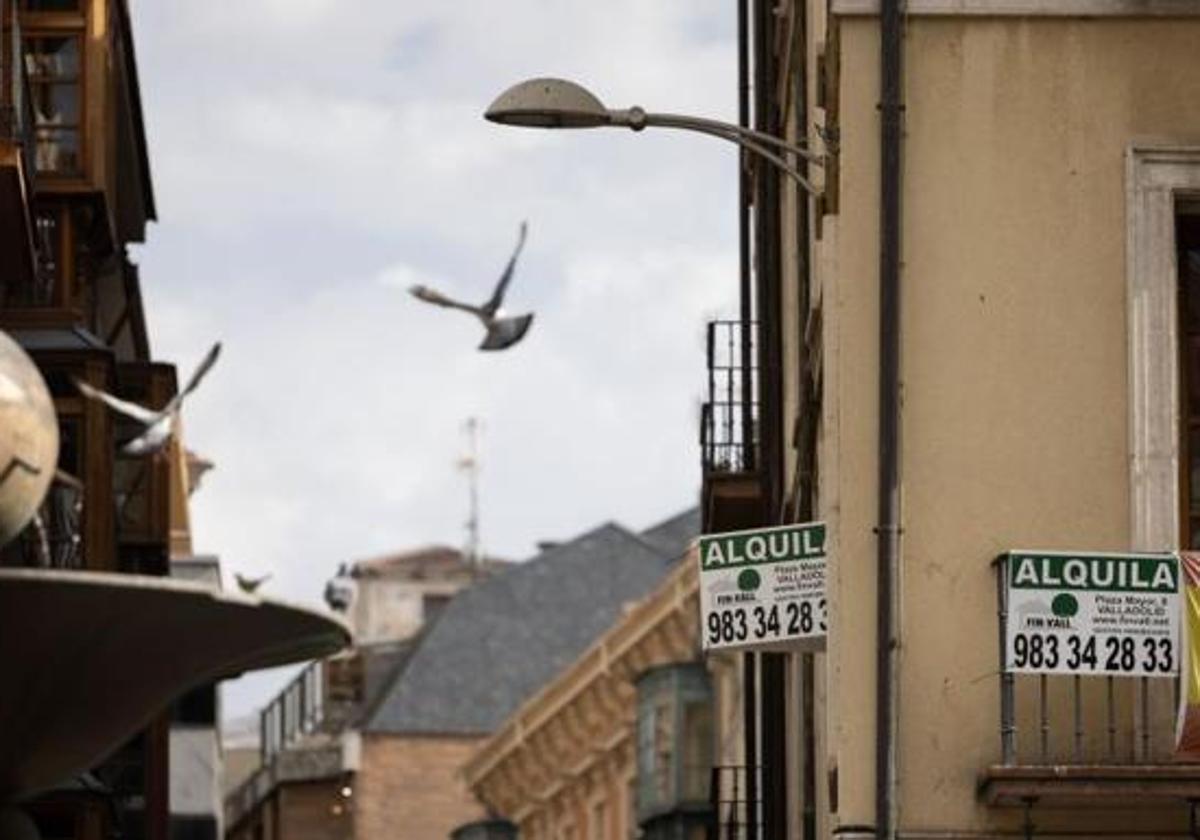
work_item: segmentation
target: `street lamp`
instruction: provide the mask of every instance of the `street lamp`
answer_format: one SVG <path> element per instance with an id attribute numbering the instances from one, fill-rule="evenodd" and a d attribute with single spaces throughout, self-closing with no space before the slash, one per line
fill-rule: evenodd
<path id="1" fill-rule="evenodd" d="M 524 81 L 512 86 L 495 99 L 483 116 L 490 121 L 506 125 L 549 129 L 569 128 L 626 127 L 638 132 L 650 126 L 696 131 L 733 142 L 769 161 L 792 178 L 810 195 L 819 195 L 818 190 L 780 154 L 791 154 L 819 165 L 823 164 L 823 156 L 777 137 L 745 127 L 701 117 L 664 113 L 651 113 L 637 106 L 626 109 L 608 109 L 592 93 L 575 82 L 554 78 L 539 78 Z"/>

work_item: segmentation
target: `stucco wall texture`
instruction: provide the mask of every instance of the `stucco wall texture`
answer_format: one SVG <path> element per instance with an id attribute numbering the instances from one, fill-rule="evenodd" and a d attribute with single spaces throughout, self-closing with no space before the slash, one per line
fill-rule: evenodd
<path id="1" fill-rule="evenodd" d="M 1200 20 L 916 17 L 906 23 L 902 347 L 903 410 L 902 431 L 903 533 L 900 762 L 901 826 L 905 831 L 1015 829 L 1021 815 L 992 812 L 975 796 L 980 773 L 1000 760 L 996 596 L 992 559 L 1010 547 L 1116 550 L 1129 548 L 1128 395 L 1126 324 L 1126 152 L 1135 140 L 1200 146 Z M 817 248 L 825 295 L 825 403 L 821 447 L 821 515 L 830 522 L 833 556 L 824 777 L 836 766 L 838 810 L 820 836 L 839 825 L 874 823 L 875 556 L 878 306 L 878 27 L 870 17 L 841 20 L 841 208 Z M 1091 824 L 1115 830 L 1182 828 L 1183 807 L 1156 815 L 1111 813 Z M 1100 733 L 1100 679 L 1085 706 L 1091 749 Z M 1121 727 L 1132 723 L 1132 683 L 1119 685 Z M 1170 702 L 1155 702 L 1155 730 L 1170 732 Z M 1039 832 L 1067 818 L 1040 812 Z M 1070 827 L 1087 831 L 1089 816 L 1074 814 Z M 1068 750 L 1069 731 L 1052 748 Z"/>

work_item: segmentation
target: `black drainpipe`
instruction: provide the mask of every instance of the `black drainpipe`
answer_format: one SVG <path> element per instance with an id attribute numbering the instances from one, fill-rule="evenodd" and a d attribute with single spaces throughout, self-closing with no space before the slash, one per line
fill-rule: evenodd
<path id="1" fill-rule="evenodd" d="M 877 558 L 878 570 L 876 796 L 876 827 L 879 840 L 893 840 L 896 831 L 898 670 L 899 640 L 897 593 L 900 558 L 900 462 L 899 439 L 900 413 L 900 278 L 902 69 L 901 38 L 902 13 L 901 0 L 879 0 L 881 77 L 880 124 L 881 181 L 880 188 L 880 276 L 878 494 Z"/>
<path id="2" fill-rule="evenodd" d="M 751 371 L 754 366 L 752 338 L 753 304 L 750 239 L 750 186 L 744 153 L 739 147 L 738 154 L 739 196 L 738 207 L 739 241 L 739 278 L 741 377 L 741 427 L 746 458 L 744 468 L 749 471 L 756 469 L 759 461 L 755 448 L 753 406 L 754 397 Z M 738 88 L 739 126 L 750 128 L 750 106 L 748 0 L 738 0 Z"/>
<path id="3" fill-rule="evenodd" d="M 750 241 L 750 187 L 744 154 L 739 148 L 738 162 L 739 184 L 739 255 L 740 283 L 742 434 L 748 460 L 745 468 L 754 470 L 759 464 L 752 406 L 753 400 L 751 324 L 753 320 L 753 302 Z M 756 691 L 756 661 L 754 652 L 742 652 L 744 764 L 746 800 L 753 804 L 757 798 L 756 766 L 757 762 Z M 750 127 L 749 35 L 749 0 L 738 0 L 738 70 L 739 126 Z M 746 812 L 748 838 L 756 837 L 755 813 L 748 803 Z"/>

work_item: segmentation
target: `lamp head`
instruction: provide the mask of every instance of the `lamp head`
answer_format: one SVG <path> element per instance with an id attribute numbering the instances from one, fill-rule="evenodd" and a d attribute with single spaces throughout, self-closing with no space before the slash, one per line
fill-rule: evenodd
<path id="1" fill-rule="evenodd" d="M 484 114 L 487 120 L 505 125 L 544 128 L 590 128 L 617 124 L 616 115 L 610 111 L 590 92 L 576 83 L 556 78 L 540 78 L 523 81 L 509 88 L 493 101 Z"/>

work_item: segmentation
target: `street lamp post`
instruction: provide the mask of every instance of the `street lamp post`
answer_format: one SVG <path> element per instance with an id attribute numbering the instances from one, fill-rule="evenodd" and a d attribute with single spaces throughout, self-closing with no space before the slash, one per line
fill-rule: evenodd
<path id="1" fill-rule="evenodd" d="M 698 132 L 733 142 L 768 161 L 799 184 L 809 194 L 814 196 L 820 193 L 807 178 L 783 156 L 789 154 L 818 165 L 823 165 L 824 156 L 778 137 L 738 125 L 696 116 L 648 112 L 637 106 L 626 109 L 609 109 L 592 93 L 574 82 L 553 78 L 539 78 L 524 81 L 512 86 L 495 99 L 483 116 L 490 121 L 511 126 L 553 129 L 572 128 L 625 127 L 637 132 L 649 127 L 671 128 Z"/>

